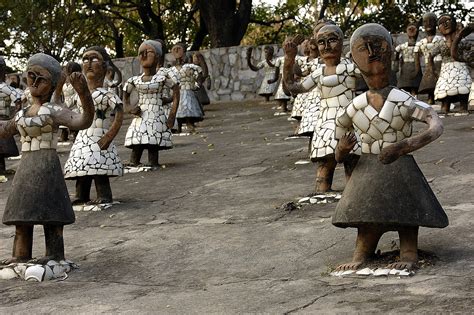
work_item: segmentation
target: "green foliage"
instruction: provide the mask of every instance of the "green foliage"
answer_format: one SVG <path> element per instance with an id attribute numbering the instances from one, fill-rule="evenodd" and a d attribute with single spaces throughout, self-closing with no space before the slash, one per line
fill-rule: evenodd
<path id="1" fill-rule="evenodd" d="M 0 53 L 5 55 L 19 58 L 24 60 L 33 54 L 39 52 L 44 52 L 53 56 L 59 60 L 74 60 L 78 55 L 80 49 L 92 43 L 103 44 L 103 30 L 95 28 L 97 19 L 74 1 L 62 0 L 64 1 L 40 0 L 12 1 L 0 0 L 0 10 L 3 16 L 0 22 L 0 38 L 4 46 L 0 48 Z"/>

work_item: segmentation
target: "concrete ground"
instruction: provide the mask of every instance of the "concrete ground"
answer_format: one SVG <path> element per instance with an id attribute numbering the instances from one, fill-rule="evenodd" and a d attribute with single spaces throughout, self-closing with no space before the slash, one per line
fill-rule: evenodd
<path id="1" fill-rule="evenodd" d="M 198 135 L 174 137 L 175 148 L 161 153 L 160 162 L 167 167 L 154 172 L 130 174 L 112 180 L 113 195 L 121 203 L 101 212 L 78 212 L 75 224 L 64 228 L 67 257 L 80 265 L 65 281 L 36 283 L 14 280 L 0 281 L 0 313 L 156 313 L 161 314 L 204 313 L 365 313 L 448 312 L 471 313 L 474 307 L 474 230 L 471 225 L 474 220 L 474 116 L 445 118 L 445 132 L 437 141 L 415 153 L 416 159 L 448 215 L 451 225 L 444 229 L 420 229 L 419 246 L 430 257 L 412 278 L 338 278 L 327 275 L 338 264 L 350 260 L 355 241 L 356 230 L 335 228 L 331 223 L 331 216 L 336 204 L 310 205 L 288 212 L 282 205 L 310 194 L 313 190 L 315 166 L 311 164 L 295 165 L 295 161 L 307 158 L 307 140 L 284 140 L 294 127 L 285 116 L 273 116 L 272 104 L 252 103 L 228 103 L 206 106 L 206 120 L 200 124 Z M 0 229 L 0 257 L 10 257 L 14 231 L 14 227 L 2 225 Z M 386 233 L 378 246 L 383 253 L 397 247 L 398 238 L 395 233 Z M 45 248 L 41 226 L 35 229 L 34 255 L 41 256 Z M 0 185 L 0 216 L 11 186 L 11 181 Z M 344 185 L 342 169 L 337 169 L 334 188 L 342 189 Z M 116 143 L 122 144 L 130 118 L 124 124 Z M 128 159 L 131 150 L 118 146 L 122 159 Z M 60 147 L 61 162 L 67 158 L 69 147 Z M 7 161 L 10 168 L 16 168 L 19 161 Z M 74 193 L 74 182 L 68 182 L 69 192 Z"/>

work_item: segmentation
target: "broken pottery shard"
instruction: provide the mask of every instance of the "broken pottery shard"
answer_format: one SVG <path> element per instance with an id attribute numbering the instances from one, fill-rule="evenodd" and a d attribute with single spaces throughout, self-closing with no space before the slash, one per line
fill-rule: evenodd
<path id="1" fill-rule="evenodd" d="M 380 268 L 378 269 L 376 269 L 373 274 L 375 275 L 373 276 L 388 276 L 391 270 L 392 269 Z"/>
<path id="2" fill-rule="evenodd" d="M 360 270 L 359 270 L 355 273 L 358 275 L 368 276 L 373 274 L 373 270 L 372 270 L 369 268 L 365 268 Z"/>
<path id="3" fill-rule="evenodd" d="M 305 197 L 301 198 L 299 201 L 298 199 L 298 203 L 304 203 L 309 202 L 310 198 L 311 197 Z"/>

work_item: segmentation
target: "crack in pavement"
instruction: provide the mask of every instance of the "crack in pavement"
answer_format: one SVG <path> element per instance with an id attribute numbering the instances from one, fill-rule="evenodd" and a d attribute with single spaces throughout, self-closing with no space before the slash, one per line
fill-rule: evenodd
<path id="1" fill-rule="evenodd" d="M 290 310 L 283 313 L 284 314 L 290 314 L 306 308 L 312 305 L 318 301 L 320 299 L 337 292 L 344 291 L 348 289 L 356 288 L 358 286 L 352 286 L 348 288 L 342 288 L 335 290 L 333 290 L 324 294 L 312 299 L 311 301 L 303 305 Z"/>

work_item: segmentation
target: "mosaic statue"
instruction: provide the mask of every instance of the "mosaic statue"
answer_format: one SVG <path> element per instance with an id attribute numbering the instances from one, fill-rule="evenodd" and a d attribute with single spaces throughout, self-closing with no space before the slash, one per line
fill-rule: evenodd
<path id="1" fill-rule="evenodd" d="M 75 223 L 75 217 L 56 150 L 58 129 L 61 124 L 73 130 L 89 128 L 94 115 L 93 102 L 84 77 L 81 73 L 72 73 L 68 80 L 76 90 L 82 104 L 82 114 L 74 112 L 65 107 L 50 102 L 52 95 L 61 76 L 61 68 L 59 63 L 51 56 L 40 53 L 32 56 L 27 62 L 27 83 L 31 94 L 32 102 L 25 108 L 19 111 L 12 120 L 0 122 L 0 137 L 7 138 L 19 133 L 21 137 L 22 149 L 22 155 L 19 167 L 13 180 L 12 190 L 7 200 L 2 223 L 16 226 L 12 258 L 5 260 L 3 264 L 30 261 L 32 257 L 33 225 L 43 225 L 46 245 L 46 253 L 44 257 L 35 261 L 43 264 L 51 260 L 64 260 L 64 252 L 63 229 L 64 225 Z"/>
<path id="2" fill-rule="evenodd" d="M 311 160 L 318 163 L 315 189 L 316 193 L 325 193 L 331 190 L 334 172 L 337 164 L 334 155 L 337 144 L 334 134 L 336 129 L 336 121 L 337 113 L 345 109 L 354 96 L 356 76 L 360 76 L 358 69 L 346 59 L 341 59 L 343 44 L 343 33 L 337 25 L 325 25 L 318 31 L 316 39 L 320 57 L 325 62 L 300 83 L 296 83 L 292 78 L 292 71 L 294 59 L 296 53 L 294 44 L 289 40 L 285 45 L 285 57 L 288 62 L 285 66 L 285 82 L 288 88 L 292 93 L 307 92 L 317 87 L 320 94 L 320 105 L 319 113 L 315 127 L 311 145 Z M 357 145 L 343 162 L 347 178 L 349 178 L 360 154 L 360 149 Z"/>
<path id="3" fill-rule="evenodd" d="M 82 69 L 79 63 L 73 62 L 68 62 L 63 70 L 65 73 L 65 75 L 58 85 L 59 89 L 56 89 L 55 94 L 62 94 L 55 97 L 53 94 L 53 99 L 58 103 L 63 103 L 66 107 L 75 112 L 79 112 L 75 99 L 77 98 L 75 89 L 69 81 L 69 77 L 73 72 L 82 73 Z M 66 142 L 69 138 L 69 129 L 64 126 L 60 126 L 60 141 Z M 73 132 L 75 140 L 77 132 Z"/>
<path id="4" fill-rule="evenodd" d="M 210 78 L 207 64 L 202 54 L 198 52 L 194 52 L 192 56 L 192 63 L 202 68 L 202 74 L 199 79 L 200 82 L 198 82 L 199 87 L 197 91 L 195 92 L 197 97 L 199 101 L 202 106 L 208 105 L 210 104 L 210 100 L 208 95 L 206 89 L 210 89 L 211 85 L 211 81 Z"/>
<path id="5" fill-rule="evenodd" d="M 408 41 L 395 47 L 395 60 L 399 62 L 400 73 L 397 84 L 398 88 L 403 89 L 409 92 L 414 96 L 416 96 L 422 76 L 421 67 L 415 51 L 416 40 L 418 36 L 418 24 L 415 22 L 411 22 L 406 29 L 406 33 L 408 37 Z"/>
<path id="6" fill-rule="evenodd" d="M 421 56 L 423 56 L 425 66 L 420 84 L 418 90 L 418 94 L 428 94 L 428 104 L 434 104 L 434 90 L 438 79 L 441 66 L 441 56 L 435 56 L 433 52 L 434 48 L 443 40 L 443 36 L 436 35 L 437 23 L 437 16 L 433 13 L 426 13 L 423 17 L 423 27 L 426 34 L 425 38 L 416 43 L 414 51 L 417 55 L 415 58 L 419 62 Z"/>
<path id="7" fill-rule="evenodd" d="M 257 93 L 259 95 L 265 97 L 266 102 L 268 102 L 270 98 L 275 92 L 277 88 L 277 83 L 274 79 L 276 74 L 276 69 L 274 63 L 274 46 L 264 46 L 264 54 L 265 60 L 259 62 L 256 66 L 252 64 L 251 59 L 253 47 L 249 47 L 246 54 L 248 67 L 252 70 L 256 72 L 264 68 L 264 77 Z"/>
<path id="8" fill-rule="evenodd" d="M 125 146 L 132 149 L 132 153 L 130 159 L 130 165 L 134 166 L 138 166 L 143 152 L 146 148 L 148 151 L 148 162 L 151 167 L 159 167 L 159 151 L 172 148 L 171 129 L 174 124 L 179 98 L 179 84 L 177 76 L 174 72 L 166 71 L 161 68 L 157 70 L 157 66 L 163 54 L 161 42 L 152 40 L 146 40 L 140 46 L 138 52 L 139 60 L 144 72 L 140 75 L 129 78 L 124 86 L 124 100 L 125 108 L 130 108 L 130 95 L 133 90 L 136 90 L 138 94 L 138 104 L 129 111 L 136 116 L 132 121 L 130 126 L 127 131 L 125 139 Z M 173 90 L 174 100 L 172 109 L 168 114 L 163 104 L 163 91 L 164 85 Z"/>
<path id="9" fill-rule="evenodd" d="M 464 62 L 455 61 L 451 55 L 451 47 L 456 35 L 456 21 L 454 17 L 448 14 L 442 14 L 438 20 L 438 28 L 440 32 L 444 37 L 444 40 L 440 41 L 433 53 L 442 55 L 442 63 L 439 78 L 436 84 L 434 94 L 436 99 L 442 102 L 441 108 L 442 112 L 447 113 L 450 111 L 450 104 L 456 102 L 460 103 L 461 112 L 467 112 L 468 108 L 468 97 L 472 81 L 468 67 Z"/>
<path id="10" fill-rule="evenodd" d="M 201 67 L 188 62 L 185 53 L 186 48 L 185 45 L 180 43 L 173 46 L 172 53 L 176 60 L 176 64 L 173 68 L 172 71 L 178 74 L 180 85 L 180 96 L 179 105 L 176 116 L 178 123 L 178 132 L 181 133 L 183 123 L 185 123 L 187 128 L 190 133 L 195 133 L 195 123 L 204 120 L 204 113 L 194 91 L 199 88 L 199 82 L 202 75 L 202 71 Z"/>
<path id="11" fill-rule="evenodd" d="M 16 89 L 10 86 L 5 83 L 6 73 L 6 64 L 3 58 L 0 56 L 0 122 L 7 121 L 21 108 L 21 96 Z M 11 135 L 11 137 L 0 139 L 0 176 L 6 176 L 6 169 L 5 158 L 13 156 L 18 156 L 19 152 L 14 139 Z"/>
<path id="12" fill-rule="evenodd" d="M 466 27 L 461 30 L 455 38 L 451 46 L 451 54 L 454 60 L 461 62 L 465 62 L 469 66 L 471 73 L 471 80 L 474 75 L 474 45 L 463 39 L 473 33 L 474 33 L 474 23 L 471 23 Z M 474 80 L 471 84 L 469 98 L 469 107 L 474 110 Z"/>
<path id="13" fill-rule="evenodd" d="M 361 142 L 362 154 L 346 186 L 341 199 L 337 205 L 332 222 L 335 226 L 344 228 L 355 227 L 358 231 L 356 245 L 352 262 L 340 265 L 337 270 L 356 270 L 374 254 L 381 236 L 388 231 L 398 231 L 400 239 L 400 261 L 389 264 L 388 268 L 399 269 L 414 269 L 418 261 L 418 231 L 420 226 L 438 228 L 448 226 L 448 220 L 445 213 L 416 163 L 411 153 L 437 139 L 444 132 L 441 120 L 431 106 L 415 98 L 408 93 L 390 85 L 392 41 L 390 34 L 384 27 L 378 24 L 371 23 L 360 27 L 353 33 L 350 42 L 352 56 L 369 87 L 368 91 L 354 98 L 338 116 L 335 137 L 339 140 L 335 154 L 337 162 L 343 162 L 357 143 L 357 137 Z M 412 135 L 412 123 L 415 121 L 426 122 L 428 129 Z"/>
<path id="14" fill-rule="evenodd" d="M 64 168 L 65 179 L 76 180 L 76 198 L 72 204 L 83 204 L 87 203 L 98 204 L 110 203 L 113 201 L 109 178 L 123 175 L 123 167 L 113 140 L 116 136 L 122 124 L 123 118 L 123 109 L 122 102 L 118 96 L 104 88 L 104 79 L 108 68 L 113 66 L 111 58 L 103 47 L 94 46 L 87 49 L 82 55 L 83 72 L 87 79 L 87 84 L 94 102 L 95 112 L 94 120 L 91 126 L 87 129 L 79 131 Z M 92 181 L 94 181 L 97 195 L 91 202 L 90 193 Z M 82 99 L 76 99 L 79 110 L 83 111 Z"/>

